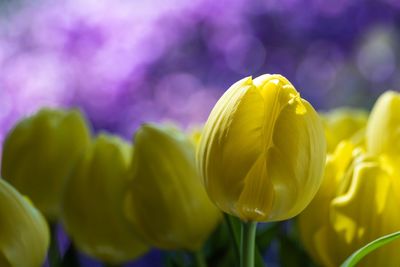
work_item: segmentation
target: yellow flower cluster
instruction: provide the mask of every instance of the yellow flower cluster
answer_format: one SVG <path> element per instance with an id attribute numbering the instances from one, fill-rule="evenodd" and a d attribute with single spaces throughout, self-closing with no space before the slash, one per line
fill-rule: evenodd
<path id="1" fill-rule="evenodd" d="M 133 145 L 116 137 L 101 133 L 92 140 L 88 124 L 81 113 L 75 110 L 70 111 L 43 109 L 36 114 L 21 121 L 8 135 L 5 142 L 2 160 L 2 176 L 21 193 L 28 196 L 50 222 L 60 221 L 75 244 L 80 250 L 104 262 L 111 264 L 119 264 L 136 258 L 146 252 L 150 246 L 166 249 L 185 249 L 194 251 L 200 249 L 220 220 L 220 213 L 208 198 L 196 169 L 195 160 L 195 153 L 198 134 L 188 135 L 177 129 L 165 126 L 143 125 L 135 134 Z M 15 267 L 26 266 L 36 267 L 43 263 L 49 241 L 47 224 L 41 215 L 14 189 L 3 180 L 0 181 L 0 266 Z M 23 238 L 15 240 L 15 236 L 22 236 L 16 231 L 23 231 Z"/>
<path id="2" fill-rule="evenodd" d="M 379 237 L 400 230 L 400 217 L 399 213 L 400 189 L 400 94 L 395 92 L 387 92 L 380 97 L 373 108 L 368 119 L 365 112 L 352 110 L 338 111 L 325 115 L 325 124 L 328 146 L 335 149 L 328 154 L 325 169 L 325 176 L 321 187 L 313 201 L 298 218 L 299 228 L 305 247 L 317 262 L 323 266 L 338 266 L 356 250 Z M 362 262 L 362 266 L 400 266 L 400 255 L 398 251 L 400 241 L 395 241 L 389 245 L 368 255 Z"/>
<path id="3" fill-rule="evenodd" d="M 248 238 L 242 242 L 241 266 L 253 266 L 255 228 L 256 222 L 265 222 L 287 220 L 299 214 L 298 222 L 302 240 L 315 261 L 323 266 L 338 266 L 353 252 L 374 239 L 400 229 L 400 216 L 398 212 L 400 197 L 400 93 L 388 92 L 381 96 L 370 114 L 360 110 L 341 109 L 319 116 L 310 103 L 303 99 L 291 83 L 283 76 L 266 74 L 253 79 L 249 77 L 241 80 L 230 87 L 216 104 L 203 129 L 187 134 L 173 126 L 144 124 L 136 132 L 131 143 L 103 132 L 92 138 L 89 124 L 79 111 L 54 110 L 44 109 L 18 123 L 8 135 L 4 144 L 0 185 L 0 266 L 11 267 L 23 266 L 38 267 L 43 263 L 49 243 L 49 232 L 46 220 L 40 212 L 51 222 L 61 222 L 78 249 L 108 264 L 120 264 L 141 256 L 151 247 L 169 250 L 186 250 L 194 252 L 200 250 L 220 221 L 221 211 L 240 218 L 244 222 L 242 239 L 248 233 Z M 398 241 L 381 250 L 374 252 L 365 259 L 362 266 L 399 266 L 400 262 L 396 247 L 400 245 Z"/>

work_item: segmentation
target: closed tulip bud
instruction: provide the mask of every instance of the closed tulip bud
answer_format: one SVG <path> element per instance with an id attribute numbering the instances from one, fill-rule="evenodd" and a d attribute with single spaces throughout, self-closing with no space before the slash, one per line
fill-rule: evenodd
<path id="1" fill-rule="evenodd" d="M 135 136 L 135 147 L 133 151 L 133 159 L 131 169 L 132 180 L 126 202 L 126 211 L 128 216 L 137 229 L 141 230 L 144 239 L 151 245 L 163 249 L 185 249 L 194 251 L 200 248 L 216 226 L 220 218 L 220 214 L 216 207 L 211 203 L 201 184 L 200 178 L 195 167 L 195 156 L 194 145 L 188 137 L 177 130 L 153 125 L 144 125 L 137 132 Z"/>
<path id="2" fill-rule="evenodd" d="M 353 138 L 354 142 L 360 143 L 364 142 L 365 129 L 368 117 L 368 113 L 366 111 L 359 109 L 343 108 L 339 108 L 327 113 L 322 113 L 322 118 L 326 136 L 327 142 L 327 150 L 331 153 L 342 140 Z"/>
<path id="3" fill-rule="evenodd" d="M 372 110 L 368 123 L 366 137 L 368 151 L 376 155 L 383 153 L 396 158 L 400 158 L 400 93 L 392 91 L 388 91 L 379 97 Z"/>
<path id="4" fill-rule="evenodd" d="M 338 266 L 355 251 L 378 237 L 400 230 L 400 216 L 398 212 L 400 197 L 400 190 L 397 170 L 387 162 L 385 157 L 372 156 L 348 142 L 344 142 L 339 145 L 334 154 L 328 157 L 326 167 L 325 178 L 320 190 L 312 202 L 298 218 L 300 234 L 305 246 L 317 263 L 322 266 L 333 267 Z M 372 253 L 360 262 L 362 266 L 400 266 L 400 257 L 398 253 L 398 248 L 400 241 L 396 241 Z"/>
<path id="5" fill-rule="evenodd" d="M 129 181 L 127 173 L 130 162 L 130 145 L 116 137 L 101 134 L 86 151 L 84 155 L 73 170 L 65 189 L 62 207 L 62 219 L 64 226 L 78 248 L 86 253 L 107 263 L 118 264 L 135 258 L 144 253 L 148 248 L 139 239 L 135 231 L 124 216 L 123 207 L 124 197 Z"/>
<path id="6" fill-rule="evenodd" d="M 39 267 L 44 263 L 49 242 L 49 230 L 46 222 L 44 218 L 28 199 L 22 196 L 10 185 L 4 180 L 0 178 L 0 267 Z"/>
<path id="7" fill-rule="evenodd" d="M 234 215 L 245 221 L 276 221 L 288 219 L 295 216 L 305 208 L 314 196 L 321 183 L 325 159 L 326 147 L 322 123 L 315 110 L 306 100 L 302 99 L 291 83 L 283 76 L 266 74 L 254 79 L 248 77 L 232 85 L 216 104 L 207 121 L 204 128 L 198 155 L 199 168 L 203 178 L 203 182 L 210 198 L 224 212 Z"/>
<path id="8" fill-rule="evenodd" d="M 2 160 L 2 176 L 8 181 L 18 190 L 23 194 L 28 196 L 38 208 L 42 212 L 50 219 L 54 220 L 58 217 L 61 197 L 64 185 L 72 167 L 90 141 L 90 135 L 84 119 L 78 111 L 71 111 L 43 109 L 36 114 L 21 121 L 16 126 L 8 135 L 5 141 Z"/>

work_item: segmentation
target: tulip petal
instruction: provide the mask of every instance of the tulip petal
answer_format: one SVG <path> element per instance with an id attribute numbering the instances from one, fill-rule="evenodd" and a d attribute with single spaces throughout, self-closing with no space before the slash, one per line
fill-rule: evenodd
<path id="1" fill-rule="evenodd" d="M 340 244 L 331 258 L 335 259 L 338 265 L 343 261 L 354 251 L 365 245 L 369 242 L 381 236 L 400 230 L 398 223 L 400 217 L 398 213 L 398 205 L 397 201 L 399 197 L 393 187 L 392 178 L 389 174 L 378 161 L 369 158 L 355 166 L 354 173 L 347 191 L 333 200 L 330 209 L 330 216 L 332 225 L 332 229 L 335 233 L 336 240 L 336 244 Z M 389 266 L 396 266 L 398 263 L 398 256 L 397 248 L 400 243 L 400 241 L 395 241 L 384 249 L 372 253 L 363 260 L 363 266 L 380 266 L 383 261 Z M 370 213 L 372 209 L 375 213 L 372 217 Z M 359 203 L 362 198 L 363 202 Z"/>
<path id="2" fill-rule="evenodd" d="M 332 258 L 331 255 L 336 251 L 335 244 L 334 234 L 330 231 L 326 225 L 325 225 L 316 232 L 312 239 L 313 243 L 313 247 L 315 248 L 314 254 L 318 255 L 317 260 L 318 258 L 318 263 L 322 266 L 331 267 L 335 267 L 339 266 L 336 261 L 338 260 Z"/>
<path id="3" fill-rule="evenodd" d="M 329 255 L 329 253 L 325 247 L 330 243 L 326 236 L 321 236 L 327 233 L 326 227 L 329 223 L 329 208 L 331 201 L 335 196 L 338 185 L 343 177 L 349 166 L 353 160 L 352 154 L 354 147 L 350 142 L 343 142 L 338 145 L 333 155 L 328 155 L 325 169 L 324 178 L 320 188 L 314 198 L 304 211 L 299 215 L 298 220 L 300 235 L 306 249 L 318 263 L 325 265 L 334 266 L 333 263 L 328 264 L 327 256 L 325 254 Z"/>
<path id="4" fill-rule="evenodd" d="M 28 200 L 21 195 L 10 185 L 0 177 L 0 266 L 4 266 L 17 267 L 21 266 L 28 267 L 34 267 L 41 266 L 45 259 L 47 250 L 49 243 L 49 233 L 47 224 L 44 218 L 32 205 Z"/>
<path id="5" fill-rule="evenodd" d="M 134 259 L 143 254 L 148 249 L 139 239 L 135 230 L 126 219 L 123 212 L 124 195 L 130 180 L 127 172 L 130 161 L 130 145 L 116 137 L 103 134 L 100 134 L 87 150 L 74 169 L 64 191 L 62 210 L 62 217 L 65 228 L 78 248 L 88 254 L 102 261 L 115 264 Z"/>
<path id="6" fill-rule="evenodd" d="M 28 196 L 41 212 L 45 214 L 48 219 L 53 220 L 57 219 L 59 212 L 61 199 L 63 188 L 72 167 L 79 158 L 90 141 L 90 134 L 85 118 L 76 110 L 68 111 L 60 110 L 42 109 L 36 114 L 20 122 L 16 126 L 9 134 L 5 140 L 2 161 L 2 176 L 23 194 Z"/>
<path id="7" fill-rule="evenodd" d="M 298 112 L 296 105 L 288 105 L 284 107 L 278 117 L 274 128 L 273 143 L 267 165 L 272 167 L 269 172 L 270 178 L 274 187 L 275 194 L 279 196 L 274 199 L 274 204 L 270 216 L 276 220 L 282 220 L 290 218 L 296 215 L 306 207 L 315 195 L 322 181 L 326 149 L 324 134 L 322 124 L 318 115 L 312 107 L 307 101 L 302 100 L 302 104 L 307 112 L 303 114 Z"/>
<path id="8" fill-rule="evenodd" d="M 366 135 L 368 152 L 369 151 L 377 156 L 381 153 L 385 153 L 400 160 L 400 93 L 391 91 L 389 91 L 380 96 L 373 108 L 368 122 Z"/>
<path id="9" fill-rule="evenodd" d="M 252 221 L 261 221 L 268 217 L 270 210 L 271 210 L 274 198 L 274 193 L 271 181 L 270 179 L 266 179 L 267 175 L 266 157 L 262 154 L 252 167 L 248 173 L 245 179 L 245 185 L 239 199 L 236 204 L 236 208 L 239 217 L 245 220 Z"/>
<path id="10" fill-rule="evenodd" d="M 348 139 L 356 141 L 355 143 L 363 143 L 365 138 L 364 134 L 365 128 L 368 118 L 368 113 L 364 110 L 360 109 L 344 108 L 339 108 L 327 113 L 322 113 L 321 116 L 323 120 L 327 142 L 328 152 L 333 152 L 338 144 L 342 141 Z"/>
<path id="11" fill-rule="evenodd" d="M 235 214 L 236 212 L 234 203 L 238 201 L 240 195 L 244 187 L 244 181 L 248 173 L 261 154 L 264 146 L 264 141 L 262 135 L 262 130 L 264 118 L 264 102 L 263 98 L 257 89 L 251 85 L 246 85 L 252 80 L 246 80 L 241 83 L 246 86 L 232 86 L 217 103 L 208 120 L 204 130 L 200 151 L 200 155 L 204 155 L 204 158 L 200 157 L 200 164 L 203 175 L 205 185 L 208 191 L 210 198 L 223 210 Z M 202 147 L 205 151 L 201 151 Z"/>
<path id="12" fill-rule="evenodd" d="M 126 211 L 131 220 L 141 232 L 145 240 L 150 244 L 159 248 L 168 249 L 188 249 L 194 251 L 199 249 L 219 220 L 219 212 L 209 199 L 202 185 L 195 167 L 195 160 L 194 145 L 183 133 L 176 131 L 170 131 L 166 128 L 149 125 L 145 125 L 136 133 L 131 172 L 133 178 L 126 202 Z"/>

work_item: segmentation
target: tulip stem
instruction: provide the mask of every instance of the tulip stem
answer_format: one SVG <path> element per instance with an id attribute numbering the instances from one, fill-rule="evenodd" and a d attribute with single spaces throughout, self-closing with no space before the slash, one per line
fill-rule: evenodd
<path id="1" fill-rule="evenodd" d="M 237 226 L 237 231 L 235 231 L 235 226 L 233 220 L 234 218 L 229 215 L 225 213 L 223 213 L 225 221 L 228 227 L 228 230 L 230 234 L 231 240 L 233 244 L 234 251 L 237 262 L 239 262 L 240 258 L 240 249 L 239 242 L 240 242 L 239 238 L 240 227 L 238 223 Z"/>
<path id="2" fill-rule="evenodd" d="M 48 256 L 49 263 L 51 267 L 59 267 L 61 264 L 61 255 L 59 250 L 57 232 L 57 224 L 55 223 L 50 223 L 50 232 L 51 236 L 50 245 L 49 249 Z"/>
<path id="3" fill-rule="evenodd" d="M 201 249 L 193 253 L 194 259 L 197 267 L 207 267 L 207 266 L 204 255 Z"/>
<path id="4" fill-rule="evenodd" d="M 240 267 L 254 267 L 255 244 L 255 242 L 257 222 L 242 222 L 241 239 L 241 246 L 240 263 Z"/>

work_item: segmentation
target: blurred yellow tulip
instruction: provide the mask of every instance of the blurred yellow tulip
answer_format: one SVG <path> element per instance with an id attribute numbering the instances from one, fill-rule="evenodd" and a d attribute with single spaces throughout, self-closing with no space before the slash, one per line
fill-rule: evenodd
<path id="1" fill-rule="evenodd" d="M 375 155 L 383 153 L 395 158 L 400 159 L 400 93 L 392 91 L 388 91 L 380 96 L 373 108 L 368 122 L 366 136 L 368 151 Z"/>
<path id="2" fill-rule="evenodd" d="M 386 158 L 367 154 L 363 149 L 356 147 L 350 142 L 345 141 L 339 144 L 334 154 L 328 156 L 324 180 L 320 190 L 309 206 L 298 216 L 299 229 L 303 243 L 316 262 L 322 266 L 333 267 L 339 266 L 345 259 L 358 249 L 375 239 L 384 235 L 400 230 L 400 213 L 398 212 L 400 200 L 399 174 L 397 169 L 390 165 Z M 361 266 L 400 266 L 400 255 L 398 251 L 400 241 L 396 241 L 380 249 L 375 251 L 362 260 Z"/>
<path id="3" fill-rule="evenodd" d="M 307 101 L 302 99 L 291 83 L 284 76 L 267 74 L 253 79 L 249 77 L 241 80 L 230 87 L 217 103 L 211 113 L 205 125 L 198 154 L 198 164 L 205 187 L 211 200 L 223 211 L 236 216 L 245 221 L 276 221 L 288 219 L 295 216 L 305 208 L 317 192 L 322 180 L 326 150 L 326 144 L 322 123 L 317 113 Z"/>
<path id="4" fill-rule="evenodd" d="M 61 216 L 64 226 L 78 248 L 86 253 L 107 263 L 118 264 L 136 258 L 144 253 L 148 249 L 140 239 L 124 215 L 123 208 L 124 196 L 126 192 L 129 180 L 128 171 L 131 155 L 130 145 L 116 137 L 101 134 L 95 140 L 73 170 L 65 188 Z"/>
<path id="5" fill-rule="evenodd" d="M 29 200 L 21 195 L 10 185 L 4 180 L 0 178 L 0 267 L 41 267 L 45 260 L 48 246 L 49 246 L 49 230 L 46 221 L 37 209 L 33 207 Z"/>
<path id="6" fill-rule="evenodd" d="M 175 129 L 153 125 L 144 125 L 136 132 L 131 171 L 132 180 L 126 203 L 126 212 L 133 223 L 150 245 L 163 249 L 187 249 L 193 251 L 200 249 L 205 241 L 216 226 L 220 218 L 220 213 L 208 198 L 195 167 L 195 152 L 194 145 L 188 136 Z"/>
<path id="7" fill-rule="evenodd" d="M 341 141 L 346 139 L 353 138 L 355 142 L 359 142 L 360 143 L 364 142 L 364 138 L 366 123 L 367 125 L 368 114 L 365 110 L 348 108 L 339 108 L 326 113 L 321 114 L 325 131 L 327 142 L 327 149 L 330 154 Z"/>
<path id="8" fill-rule="evenodd" d="M 90 136 L 85 120 L 77 110 L 71 111 L 43 109 L 38 113 L 19 122 L 13 130 L 8 135 L 4 144 L 2 162 L 2 176 L 23 194 L 28 196 L 39 210 L 45 214 L 50 220 L 54 220 L 58 217 L 60 206 L 60 202 L 64 184 L 73 165 L 80 156 L 90 141 Z"/>

